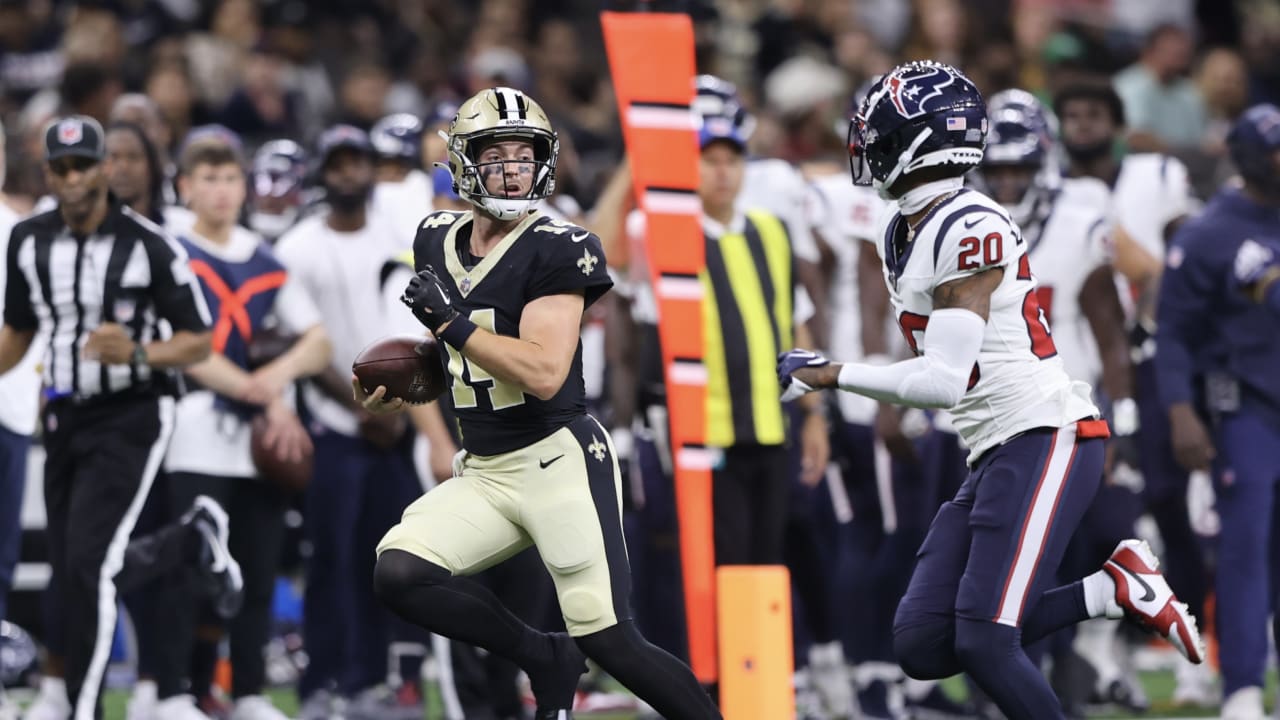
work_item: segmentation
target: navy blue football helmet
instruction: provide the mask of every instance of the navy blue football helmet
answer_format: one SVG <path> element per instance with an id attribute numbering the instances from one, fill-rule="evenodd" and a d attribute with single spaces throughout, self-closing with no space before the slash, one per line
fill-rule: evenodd
<path id="1" fill-rule="evenodd" d="M 726 138 L 744 145 L 754 131 L 756 120 L 743 105 L 735 85 L 727 80 L 711 75 L 703 74 L 695 78 L 695 97 L 691 107 L 695 114 L 701 121 L 704 129 L 710 124 L 721 129 L 712 133 L 708 140 L 708 133 L 700 131 L 700 144 L 704 145 L 711 139 Z"/>
<path id="2" fill-rule="evenodd" d="M 1276 154 L 1280 149 L 1280 108 L 1271 104 L 1260 104 L 1248 108 L 1236 122 L 1228 134 L 1226 141 L 1232 159 L 1242 177 L 1248 182 L 1269 193 L 1280 193 L 1280 169 L 1277 165 Z"/>
<path id="3" fill-rule="evenodd" d="M 1005 207 L 1018 225 L 1025 225 L 1036 217 L 1037 212 L 1061 185 L 1061 173 L 1055 151 L 1057 132 L 1056 118 L 1035 96 L 1025 90 L 1011 89 L 994 94 L 988 102 L 989 128 L 984 157 L 975 174 L 980 186 Z M 1019 174 L 998 168 L 1023 170 Z"/>
<path id="4" fill-rule="evenodd" d="M 979 164 L 982 158 L 988 123 L 985 103 L 975 85 L 958 70 L 946 64 L 932 61 L 919 61 L 897 66 L 872 86 L 849 127 L 849 146 L 853 179 L 856 184 L 872 184 L 884 195 L 903 176 L 927 167 L 953 164 L 958 176 Z"/>
<path id="5" fill-rule="evenodd" d="M 370 130 L 370 140 L 378 157 L 385 159 L 395 159 L 415 166 L 420 163 L 420 146 L 424 125 L 418 117 L 409 113 L 397 113 L 382 118 Z"/>
<path id="6" fill-rule="evenodd" d="M 308 158 L 304 149 L 297 143 L 288 139 L 276 139 L 263 144 L 254 155 L 250 172 L 252 196 L 248 221 L 251 228 L 270 241 L 274 241 L 295 223 L 306 200 L 304 188 L 308 174 Z"/>
<path id="7" fill-rule="evenodd" d="M 297 143 L 288 139 L 276 139 L 263 144 L 254 155 L 251 171 L 251 181 L 254 194 L 261 197 L 282 197 L 290 193 L 301 189 L 307 176 L 308 160 L 305 150 Z"/>

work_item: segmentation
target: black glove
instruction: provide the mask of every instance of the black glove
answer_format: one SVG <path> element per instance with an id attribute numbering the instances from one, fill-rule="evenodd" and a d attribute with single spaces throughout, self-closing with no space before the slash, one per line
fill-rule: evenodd
<path id="1" fill-rule="evenodd" d="M 427 266 L 411 279 L 402 296 L 401 300 L 421 323 L 435 334 L 441 326 L 456 318 L 460 314 L 452 305 L 447 291 L 431 266 Z"/>

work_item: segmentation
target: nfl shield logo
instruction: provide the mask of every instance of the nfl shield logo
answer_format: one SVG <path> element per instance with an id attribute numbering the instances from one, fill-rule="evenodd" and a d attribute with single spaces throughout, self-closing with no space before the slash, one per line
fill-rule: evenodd
<path id="1" fill-rule="evenodd" d="M 129 323 L 134 319 L 136 310 L 136 300 L 129 298 L 115 300 L 113 304 L 113 314 L 116 321 L 123 323 Z"/>
<path id="2" fill-rule="evenodd" d="M 464 297 L 468 294 L 472 284 L 471 279 L 468 277 L 463 279 L 459 286 L 459 290 Z"/>
<path id="3" fill-rule="evenodd" d="M 74 119 L 68 119 L 61 122 L 58 127 L 58 138 L 60 142 L 66 145 L 73 145 L 79 143 L 83 136 L 83 127 L 81 121 Z"/>

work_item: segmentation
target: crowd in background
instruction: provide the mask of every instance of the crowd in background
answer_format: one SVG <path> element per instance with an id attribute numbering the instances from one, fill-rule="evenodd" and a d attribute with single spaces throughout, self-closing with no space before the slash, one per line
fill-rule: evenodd
<path id="1" fill-rule="evenodd" d="M 50 0 L 0 0 L 0 116 L 4 129 L 3 203 L 23 215 L 49 193 L 43 169 L 45 126 L 54 117 L 81 113 L 103 124 L 128 118 L 142 125 L 155 151 L 164 204 L 179 204 L 173 180 L 193 129 L 229 133 L 251 179 L 244 223 L 274 241 L 298 218 L 314 217 L 326 203 L 325 163 L 339 148 L 369 146 L 371 156 L 382 151 L 376 140 L 334 139 L 331 129 L 339 123 L 366 133 L 390 116 L 407 113 L 420 121 L 406 167 L 425 173 L 419 196 L 395 194 L 397 206 L 379 205 L 358 226 L 407 251 L 416 221 L 434 209 L 464 207 L 429 163 L 444 159 L 433 133 L 446 126 L 458 102 L 489 86 L 520 87 L 545 108 L 562 141 L 554 212 L 599 232 L 619 268 L 628 252 L 620 229 L 630 201 L 618 195 L 627 168 L 597 12 L 602 4 L 588 0 L 424 0 L 420 2 L 325 0 L 109 0 L 73 3 Z M 814 178 L 845 162 L 846 127 L 856 89 L 902 60 L 935 59 L 960 66 L 986 95 L 1017 86 L 1050 101 L 1060 88 L 1086 80 L 1110 81 L 1123 101 L 1128 151 L 1166 153 L 1186 165 L 1194 197 L 1206 199 L 1234 174 L 1225 143 L 1226 132 L 1247 106 L 1280 100 L 1280 5 L 1263 0 L 655 0 L 606 3 L 608 10 L 682 10 L 694 18 L 698 69 L 733 82 L 757 123 L 748 143 L 751 156 L 784 160 Z M 323 692 L 363 701 L 374 717 L 391 717 L 389 706 L 421 710 L 421 697 L 385 689 L 386 649 L 392 638 L 431 644 L 378 617 L 380 645 L 365 653 L 363 672 L 322 654 L 360 654 L 340 641 L 301 639 L 332 676 L 312 681 L 305 695 Z M 586 321 L 588 392 L 611 427 L 628 429 L 632 421 L 611 406 L 619 391 L 602 343 L 604 315 L 616 307 L 606 303 Z M 641 610 L 678 611 L 678 579 L 671 574 L 637 569 Z M 390 503 L 402 505 L 449 471 L 443 440 L 418 467 L 422 482 L 397 488 Z M 292 175 L 299 190 L 286 226 L 252 223 L 277 196 L 270 183 Z M 493 583 L 550 587 L 536 564 L 517 563 Z M 250 160 L 265 146 L 286 163 L 273 174 Z M 296 243 L 279 254 L 292 273 L 308 260 Z M 333 325 L 335 370 L 350 365 L 341 341 Z M 332 609 L 375 615 L 359 597 Z M 668 624 L 640 617 L 646 632 L 662 636 Z M 661 536 L 646 543 L 671 554 L 673 537 Z M 336 290 L 316 271 L 317 298 Z M 535 605 L 528 612 L 554 623 L 555 612 Z M 493 715 L 504 718 L 519 710 L 517 697 Z M 502 675 L 473 656 L 480 677 Z M 678 651 L 682 631 L 658 638 Z M 314 508 L 313 502 L 295 497 L 287 505 L 304 510 Z M 399 509 L 384 509 L 383 528 L 393 522 Z M 405 174 L 388 171 L 383 183 L 403 182 Z M 296 152 L 281 150 L 280 139 L 297 143 Z M 393 675 L 417 672 L 396 664 Z M 629 529 L 646 533 L 646 520 Z M 308 538 L 330 530 L 312 527 Z"/>

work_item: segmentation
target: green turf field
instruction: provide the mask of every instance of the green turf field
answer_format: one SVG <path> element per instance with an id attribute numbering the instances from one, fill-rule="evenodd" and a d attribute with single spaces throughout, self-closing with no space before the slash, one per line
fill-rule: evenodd
<path id="1" fill-rule="evenodd" d="M 1147 692 L 1153 703 L 1151 712 L 1142 716 L 1123 714 L 1114 715 L 1106 714 L 1092 716 L 1099 718 L 1123 718 L 1142 717 L 1148 720 L 1157 720 L 1161 718 L 1204 718 L 1217 717 L 1214 709 L 1181 709 L 1172 706 L 1170 702 L 1174 685 L 1173 675 L 1169 672 L 1151 672 L 1141 674 Z M 124 720 L 124 711 L 127 694 L 122 691 L 111 691 L 105 698 L 105 720 Z M 297 710 L 297 700 L 291 690 L 281 690 L 271 693 L 274 703 L 288 714 Z M 588 716 L 594 720 L 635 720 L 633 715 L 612 713 L 581 716 L 585 720 Z M 1276 695 L 1277 683 L 1276 672 L 1268 673 L 1268 689 L 1266 694 L 1269 710 Z M 428 692 L 429 703 L 425 717 L 429 720 L 438 720 L 440 716 L 434 694 Z M 956 679 L 946 682 L 947 690 L 958 694 L 963 694 L 963 683 Z"/>

